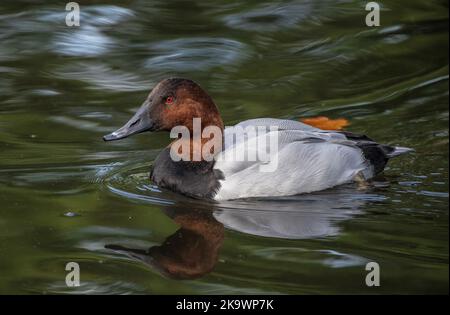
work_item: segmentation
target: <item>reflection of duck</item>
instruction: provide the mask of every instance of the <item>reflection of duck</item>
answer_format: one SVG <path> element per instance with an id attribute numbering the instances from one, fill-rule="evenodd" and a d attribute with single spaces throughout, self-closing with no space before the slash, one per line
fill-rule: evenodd
<path id="1" fill-rule="evenodd" d="M 198 85 L 191 80 L 174 78 L 162 81 L 153 90 L 137 113 L 120 129 L 104 137 L 105 141 L 118 140 L 143 131 L 170 131 L 175 127 L 183 126 L 188 133 L 187 139 L 182 139 L 187 146 L 180 146 L 180 141 L 175 141 L 160 153 L 153 166 L 151 178 L 158 185 L 194 197 L 221 200 L 266 196 L 285 196 L 318 191 L 356 180 L 363 181 L 371 178 L 382 171 L 390 158 L 410 151 L 410 149 L 379 144 L 367 137 L 346 132 L 321 130 L 296 121 L 265 118 L 244 121 L 233 127 L 225 129 L 218 110 L 210 96 Z M 259 157 L 266 155 L 265 159 L 235 159 L 238 152 Z M 259 134 L 249 134 L 236 140 L 235 136 L 242 130 L 257 129 Z M 201 119 L 199 136 L 195 137 L 195 118 Z M 262 171 L 263 166 L 277 160 L 271 171 Z M 214 160 L 209 160 L 202 155 L 205 151 L 214 156 Z M 183 160 L 175 161 L 174 154 Z M 277 138 L 276 148 L 271 147 Z M 223 138 L 225 145 L 220 145 Z M 220 135 L 213 134 L 218 130 Z M 200 159 L 195 162 L 195 156 Z M 183 152 L 178 151 L 183 147 Z"/>
<path id="2" fill-rule="evenodd" d="M 257 209 L 247 209 L 252 205 L 230 203 L 230 206 L 223 202 L 220 205 L 214 212 L 214 217 L 227 228 L 244 233 L 249 234 L 267 237 L 294 239 L 306 239 L 333 236 L 338 235 L 340 230 L 337 223 L 350 218 L 355 215 L 361 212 L 360 207 L 366 202 L 362 197 L 368 195 L 348 194 L 334 191 L 311 194 L 295 196 L 294 199 L 268 200 L 262 200 L 257 203 Z"/>
<path id="3" fill-rule="evenodd" d="M 361 212 L 360 208 L 365 202 L 364 195 L 354 195 L 334 192 L 327 194 L 312 194 L 306 197 L 300 195 L 293 200 L 269 200 L 238 204 L 234 202 L 217 204 L 213 208 L 200 210 L 187 210 L 180 207 L 165 210 L 165 213 L 182 227 L 169 237 L 161 245 L 152 247 L 147 250 L 128 248 L 118 245 L 106 245 L 105 247 L 126 255 L 143 262 L 167 277 L 178 279 L 192 279 L 200 277 L 212 271 L 217 262 L 224 237 L 224 227 L 239 232 L 258 236 L 293 239 L 306 239 L 339 235 L 340 230 L 337 222 L 348 219 Z"/>
<path id="4" fill-rule="evenodd" d="M 149 265 L 168 277 L 178 279 L 190 279 L 197 278 L 212 271 L 218 259 L 218 253 L 223 241 L 224 235 L 224 229 L 223 225 L 213 218 L 211 211 L 199 210 L 196 211 L 184 210 L 178 208 L 165 211 L 175 222 L 181 226 L 176 232 L 167 238 L 161 245 L 152 247 L 147 250 L 127 248 L 119 245 L 105 245 L 106 248 L 125 253 L 132 258 L 140 260 Z"/>

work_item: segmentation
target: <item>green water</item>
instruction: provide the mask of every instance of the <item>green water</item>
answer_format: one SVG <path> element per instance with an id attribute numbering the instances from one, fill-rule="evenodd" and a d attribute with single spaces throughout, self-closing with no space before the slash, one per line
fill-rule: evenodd
<path id="1" fill-rule="evenodd" d="M 162 1 L 81 1 L 81 27 L 66 27 L 64 1 L 0 1 L 0 293 L 38 294 L 43 293 L 234 294 L 265 293 L 297 294 L 362 293 L 448 293 L 448 160 L 448 72 L 448 1 L 381 1 L 381 27 L 370 28 L 365 25 L 365 1 Z M 155 187 L 148 179 L 148 169 L 158 152 L 169 143 L 168 134 L 144 134 L 118 142 L 104 143 L 100 137 L 118 128 L 138 108 L 153 85 L 161 79 L 176 75 L 197 80 L 217 102 L 226 125 L 254 117 L 297 118 L 321 115 L 350 119 L 350 131 L 368 134 L 380 142 L 412 147 L 416 153 L 391 161 L 385 172 L 366 191 L 350 185 L 315 194 L 268 200 L 245 200 L 215 204 L 191 199 Z M 68 262 L 78 262 L 81 270 L 81 287 L 67 287 L 65 266 Z M 372 260 L 380 265 L 381 287 L 367 287 L 365 265 Z"/>

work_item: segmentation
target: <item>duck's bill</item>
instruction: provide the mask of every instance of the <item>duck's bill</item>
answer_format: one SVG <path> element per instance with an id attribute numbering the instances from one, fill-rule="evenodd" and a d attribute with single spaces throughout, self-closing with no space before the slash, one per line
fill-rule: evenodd
<path id="1" fill-rule="evenodd" d="M 123 126 L 117 130 L 107 135 L 103 136 L 103 141 L 113 141 L 118 140 L 129 137 L 129 136 L 147 131 L 152 131 L 153 127 L 153 123 L 149 116 L 147 103 L 146 105 L 145 103 L 130 120 Z"/>
<path id="2" fill-rule="evenodd" d="M 123 126 L 123 127 L 111 133 L 104 136 L 103 135 L 103 140 L 106 141 L 113 141 L 123 139 L 135 134 L 136 134 L 150 130 L 149 128 L 142 129 L 138 129 L 134 130 L 134 129 L 127 128 L 127 126 Z"/>

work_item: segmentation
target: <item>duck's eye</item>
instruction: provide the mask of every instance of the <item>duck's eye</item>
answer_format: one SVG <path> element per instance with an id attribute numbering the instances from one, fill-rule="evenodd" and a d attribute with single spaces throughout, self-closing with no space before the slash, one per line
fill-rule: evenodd
<path id="1" fill-rule="evenodd" d="M 166 98 L 165 103 L 166 105 L 170 105 L 173 104 L 174 100 L 174 97 L 173 96 L 169 96 L 167 97 Z"/>

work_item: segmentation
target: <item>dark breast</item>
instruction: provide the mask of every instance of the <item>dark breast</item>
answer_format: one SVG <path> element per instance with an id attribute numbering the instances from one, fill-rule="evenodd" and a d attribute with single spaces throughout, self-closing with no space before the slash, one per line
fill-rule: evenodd
<path id="1" fill-rule="evenodd" d="M 169 189 L 176 192 L 195 198 L 207 198 L 212 199 L 220 188 L 220 184 L 219 180 L 223 179 L 223 173 L 214 169 L 214 161 L 209 162 L 205 161 L 192 162 L 188 161 L 173 161 L 170 156 L 170 148 L 165 148 L 157 157 L 152 167 L 150 174 L 150 178 L 154 183 L 160 187 Z"/>

